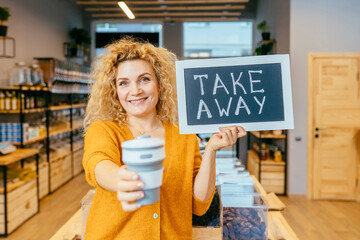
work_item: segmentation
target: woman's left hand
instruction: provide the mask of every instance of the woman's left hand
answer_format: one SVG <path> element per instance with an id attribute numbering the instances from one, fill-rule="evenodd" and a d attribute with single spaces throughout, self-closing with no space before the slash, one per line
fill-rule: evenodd
<path id="1" fill-rule="evenodd" d="M 236 143 L 237 139 L 246 135 L 246 131 L 240 126 L 230 126 L 226 127 L 223 127 L 219 128 L 220 132 L 218 133 L 214 133 L 211 137 L 208 143 L 207 142 L 206 148 L 209 148 L 209 150 L 216 151 L 228 146 L 232 145 Z"/>

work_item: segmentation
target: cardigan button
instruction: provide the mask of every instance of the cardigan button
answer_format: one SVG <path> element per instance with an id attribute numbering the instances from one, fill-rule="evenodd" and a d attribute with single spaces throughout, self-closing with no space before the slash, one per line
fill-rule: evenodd
<path id="1" fill-rule="evenodd" d="M 154 219 L 157 219 L 158 218 L 158 214 L 156 213 L 154 213 L 153 216 Z"/>

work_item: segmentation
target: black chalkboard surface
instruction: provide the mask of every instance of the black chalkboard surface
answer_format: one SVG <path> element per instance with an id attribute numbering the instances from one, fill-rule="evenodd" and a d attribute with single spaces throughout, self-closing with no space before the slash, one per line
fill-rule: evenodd
<path id="1" fill-rule="evenodd" d="M 176 61 L 180 133 L 204 133 L 217 132 L 220 126 L 235 125 L 242 125 L 247 131 L 258 130 L 289 129 L 293 128 L 293 118 L 289 59 L 288 55 L 272 55 L 268 56 L 245 57 L 214 59 Z"/>

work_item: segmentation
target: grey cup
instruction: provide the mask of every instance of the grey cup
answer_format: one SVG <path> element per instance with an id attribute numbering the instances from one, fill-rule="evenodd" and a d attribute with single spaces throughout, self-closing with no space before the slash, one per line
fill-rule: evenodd
<path id="1" fill-rule="evenodd" d="M 160 200 L 160 188 L 162 184 L 163 165 L 162 164 L 165 157 L 164 140 L 157 138 L 151 138 L 147 135 L 143 135 L 131 140 L 121 143 L 122 149 L 122 158 L 123 162 L 127 165 L 127 169 L 138 173 L 145 186 L 143 190 L 145 195 L 143 199 L 136 201 L 139 204 L 143 205 L 147 205 L 152 204 Z"/>

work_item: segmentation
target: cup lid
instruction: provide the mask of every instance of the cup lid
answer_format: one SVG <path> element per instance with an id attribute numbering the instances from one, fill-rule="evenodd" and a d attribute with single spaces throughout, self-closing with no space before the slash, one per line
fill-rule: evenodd
<path id="1" fill-rule="evenodd" d="M 142 135 L 132 140 L 129 140 L 122 143 L 121 145 L 123 149 L 137 149 L 142 148 L 140 149 L 147 148 L 155 148 L 164 146 L 164 140 L 159 138 L 150 138 L 150 136 L 148 135 Z"/>

